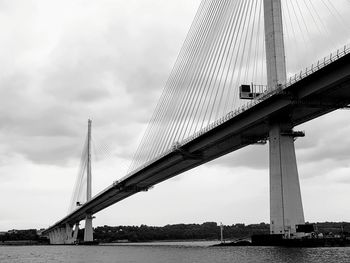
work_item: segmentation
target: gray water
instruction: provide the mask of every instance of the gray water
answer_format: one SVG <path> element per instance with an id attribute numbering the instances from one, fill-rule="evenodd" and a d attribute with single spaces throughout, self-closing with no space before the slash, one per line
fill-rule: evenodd
<path id="1" fill-rule="evenodd" d="M 121 263 L 225 263 L 249 263 L 253 262 L 300 263 L 350 263 L 350 248 L 288 248 L 266 247 L 207 247 L 208 243 L 194 242 L 186 242 L 184 243 L 155 243 L 139 244 L 92 246 L 40 246 L 0 247 L 0 263 L 6 263 L 23 262 L 28 263 L 41 262 L 49 263 L 53 262 L 86 263 L 92 262 Z"/>

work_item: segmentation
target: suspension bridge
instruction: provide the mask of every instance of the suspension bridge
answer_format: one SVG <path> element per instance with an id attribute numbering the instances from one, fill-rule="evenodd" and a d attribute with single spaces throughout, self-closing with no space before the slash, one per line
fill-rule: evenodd
<path id="1" fill-rule="evenodd" d="M 203 0 L 200 6 L 146 131 L 134 156 L 127 175 L 116 181 L 95 196 L 91 197 L 91 123 L 89 119 L 87 139 L 83 151 L 80 170 L 69 214 L 44 231 L 52 244 L 71 244 L 76 242 L 80 221 L 85 220 L 84 241 L 89 242 L 93 241 L 93 232 L 92 225 L 93 215 L 107 207 L 141 191 L 146 191 L 152 186 L 219 157 L 249 145 L 268 143 L 270 162 L 270 234 L 283 234 L 287 238 L 294 238 L 304 234 L 298 231 L 298 226 L 305 223 L 294 144 L 295 138 L 305 136 L 304 132 L 292 130 L 296 126 L 338 109 L 347 108 L 350 103 L 350 46 L 346 45 L 318 61 L 296 74 L 287 73 L 286 38 L 289 42 L 296 38 L 295 33 L 304 23 L 309 33 L 312 23 L 307 21 L 304 15 L 297 12 L 302 9 L 307 12 L 309 19 L 314 22 L 316 30 L 322 31 L 323 21 L 312 1 L 254 0 Z M 323 1 L 327 11 L 333 14 L 337 12 L 331 1 Z M 85 200 L 78 200 L 82 188 L 86 192 Z"/>

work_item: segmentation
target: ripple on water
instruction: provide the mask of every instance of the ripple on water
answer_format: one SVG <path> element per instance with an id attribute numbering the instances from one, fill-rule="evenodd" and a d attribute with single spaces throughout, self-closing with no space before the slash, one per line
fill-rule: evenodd
<path id="1" fill-rule="evenodd" d="M 181 243 L 164 243 L 116 245 L 106 246 L 40 246 L 0 247 L 0 263 L 51 263 L 56 262 L 83 263 L 100 263 L 184 263 L 250 263 L 263 262 L 286 263 L 346 263 L 350 262 L 350 248 L 288 248 L 266 247 L 207 247 L 207 243 L 193 243 L 189 242 Z"/>

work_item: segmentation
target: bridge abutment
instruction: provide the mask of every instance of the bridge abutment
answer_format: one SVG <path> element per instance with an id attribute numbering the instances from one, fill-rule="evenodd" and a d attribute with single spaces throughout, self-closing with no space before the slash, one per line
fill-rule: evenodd
<path id="1" fill-rule="evenodd" d="M 73 233 L 73 226 L 69 225 L 71 224 L 66 224 L 65 226 L 56 228 L 52 231 L 48 233 L 49 241 L 50 239 L 50 244 L 59 245 L 69 244 L 73 244 L 77 242 L 77 228 Z"/>

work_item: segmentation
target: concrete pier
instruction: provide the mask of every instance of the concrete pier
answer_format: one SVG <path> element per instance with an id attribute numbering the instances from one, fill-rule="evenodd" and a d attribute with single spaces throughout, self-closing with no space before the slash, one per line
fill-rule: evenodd
<path id="1" fill-rule="evenodd" d="M 295 153 L 294 140 L 292 129 L 292 125 L 286 116 L 281 115 L 277 118 L 270 120 L 269 142 L 270 152 L 269 150 L 270 164 L 270 234 L 284 234 L 288 237 L 292 234 L 296 234 L 296 224 L 304 224 L 304 215 L 303 211 L 297 165 Z M 265 33 L 266 51 L 267 70 L 268 90 L 274 90 L 281 84 L 286 83 L 286 72 L 285 53 L 283 35 L 283 26 L 281 0 L 264 0 Z"/>

